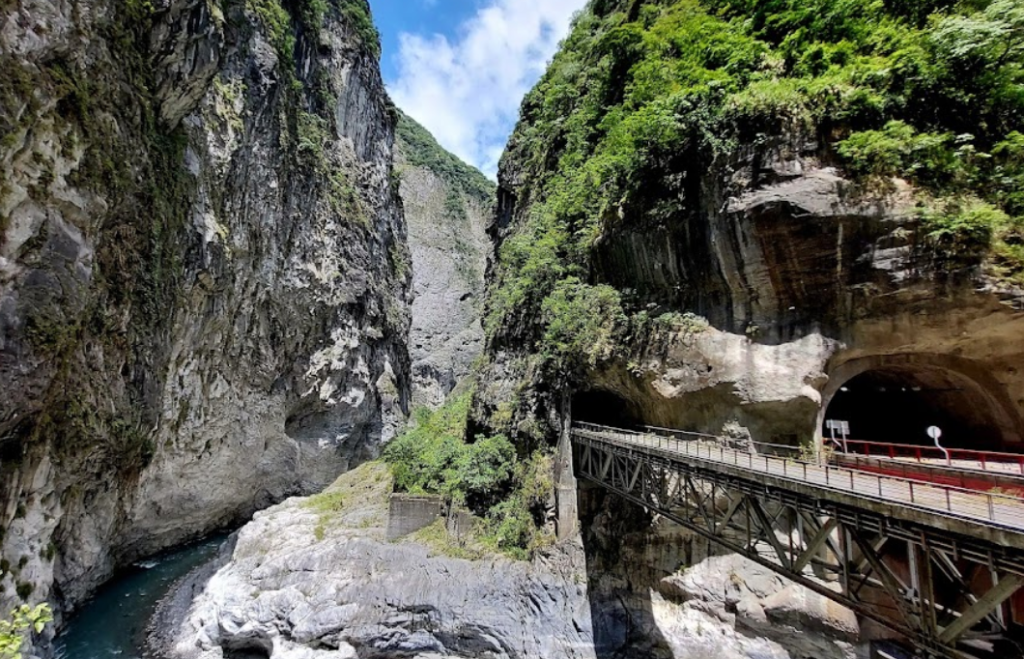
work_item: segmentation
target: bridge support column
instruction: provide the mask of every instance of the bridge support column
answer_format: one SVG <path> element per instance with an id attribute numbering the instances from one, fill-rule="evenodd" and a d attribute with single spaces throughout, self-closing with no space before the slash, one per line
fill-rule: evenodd
<path id="1" fill-rule="evenodd" d="M 574 474 L 572 445 L 571 438 L 571 403 L 567 396 L 562 402 L 562 427 L 554 465 L 555 473 L 556 531 L 558 542 L 568 540 L 576 534 L 578 529 L 578 508 L 577 481 Z"/>

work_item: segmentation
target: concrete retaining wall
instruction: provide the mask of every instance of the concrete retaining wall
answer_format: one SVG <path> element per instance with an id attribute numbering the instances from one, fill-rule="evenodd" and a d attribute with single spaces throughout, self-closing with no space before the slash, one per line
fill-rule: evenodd
<path id="1" fill-rule="evenodd" d="M 386 534 L 388 540 L 394 540 L 414 532 L 428 526 L 443 515 L 443 503 L 441 498 L 436 496 L 416 496 L 404 494 L 391 494 Z"/>

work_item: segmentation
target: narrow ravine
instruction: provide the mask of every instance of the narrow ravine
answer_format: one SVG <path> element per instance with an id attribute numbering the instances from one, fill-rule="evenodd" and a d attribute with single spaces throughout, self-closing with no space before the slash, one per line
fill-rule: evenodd
<path id="1" fill-rule="evenodd" d="M 58 637 L 56 644 L 56 659 L 108 659 L 113 656 L 122 659 L 142 659 L 146 628 L 158 602 L 176 581 L 200 565 L 214 557 L 227 538 L 225 534 L 217 534 L 201 541 L 136 564 L 108 584 L 73 616 L 66 630 Z"/>

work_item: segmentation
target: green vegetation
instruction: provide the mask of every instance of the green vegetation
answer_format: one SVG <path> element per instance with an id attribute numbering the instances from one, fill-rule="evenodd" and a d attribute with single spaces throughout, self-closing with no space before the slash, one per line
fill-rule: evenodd
<path id="1" fill-rule="evenodd" d="M 472 391 L 453 397 L 437 411 L 417 410 L 415 426 L 386 446 L 384 458 L 392 470 L 396 490 L 416 494 L 440 494 L 452 505 L 466 508 L 483 518 L 476 541 L 482 546 L 503 551 L 517 558 L 528 558 L 532 551 L 548 540 L 541 526 L 552 487 L 550 459 L 540 454 L 518 462 L 515 448 L 505 436 L 478 437 L 472 442 L 465 441 Z"/>
<path id="2" fill-rule="evenodd" d="M 299 111 L 296 118 L 297 124 L 297 148 L 300 153 L 310 157 L 314 165 L 320 168 L 326 168 L 324 147 L 331 139 L 327 120 L 320 116 L 309 112 Z"/>
<path id="3" fill-rule="evenodd" d="M 344 505 L 344 494 L 336 490 L 328 490 L 312 497 L 307 502 L 307 506 L 319 514 L 318 522 L 314 530 L 314 534 L 318 542 L 325 538 L 327 523 L 336 515 L 341 511 Z"/>
<path id="4" fill-rule="evenodd" d="M 316 515 L 316 523 L 313 530 L 317 542 L 324 540 L 329 529 L 342 525 L 351 528 L 356 525 L 363 528 L 379 525 L 381 513 L 385 511 L 387 506 L 387 495 L 391 489 L 387 466 L 378 460 L 365 463 L 346 473 L 323 491 L 304 500 L 302 506 Z"/>
<path id="5" fill-rule="evenodd" d="M 482 438 L 471 444 L 464 442 L 471 395 L 464 394 L 450 400 L 446 405 L 434 412 L 424 409 L 417 410 L 414 427 L 390 443 L 385 450 L 384 458 L 391 466 L 397 490 L 417 494 L 441 494 L 457 504 L 472 503 L 475 509 L 486 509 L 495 495 L 509 487 L 515 458 L 515 449 L 505 436 Z"/>
<path id="6" fill-rule="evenodd" d="M 411 165 L 428 169 L 451 185 L 453 189 L 459 190 L 486 207 L 494 202 L 496 186 L 477 170 L 459 159 L 439 145 L 431 134 L 413 119 L 403 113 L 399 112 L 396 132 L 398 139 L 402 144 L 405 155 Z M 464 213 L 461 202 L 457 196 L 446 201 L 447 210 L 459 213 Z"/>
<path id="7" fill-rule="evenodd" d="M 614 330 L 626 320 L 621 308 L 620 294 L 613 288 L 605 285 L 589 286 L 573 276 L 559 282 L 551 293 L 542 303 L 542 314 L 545 330 L 541 344 L 543 357 L 560 365 L 563 371 L 573 364 L 595 365 L 612 354 L 615 348 Z"/>
<path id="8" fill-rule="evenodd" d="M 366 0 L 341 0 L 340 9 L 343 16 L 373 56 L 379 60 L 381 50 L 379 34 L 372 20 Z M 318 0 L 322 3 L 326 0 Z"/>
<path id="9" fill-rule="evenodd" d="M 528 214 L 501 246 L 485 324 L 493 350 L 528 344 L 540 366 L 567 377 L 615 352 L 617 339 L 648 325 L 627 297 L 594 282 L 592 249 L 621 223 L 652 225 L 687 222 L 703 193 L 699 183 L 709 172 L 726 171 L 744 147 L 777 145 L 800 136 L 819 137 L 824 157 L 839 163 L 867 190 L 885 193 L 895 175 L 914 182 L 922 208 L 922 230 L 941 258 L 953 267 L 987 258 L 997 276 L 1024 281 L 1024 249 L 1021 229 L 1024 207 L 1024 5 L 1013 0 L 596 0 L 583 12 L 543 78 L 523 102 L 522 117 L 505 157 L 517 163 L 519 207 Z"/>
<path id="10" fill-rule="evenodd" d="M 429 525 L 410 535 L 410 539 L 419 544 L 426 546 L 432 553 L 465 560 L 478 560 L 486 557 L 489 550 L 473 538 L 455 538 L 449 533 L 444 519 L 439 519 Z"/>
<path id="11" fill-rule="evenodd" d="M 374 58 L 380 58 L 380 40 L 366 0 L 299 0 L 293 4 L 296 22 L 280 0 L 246 0 L 246 6 L 259 17 L 267 31 L 268 38 L 280 57 L 285 69 L 293 73 L 297 30 L 309 33 L 314 41 L 319 41 L 318 33 L 332 6 L 336 5 L 343 19 L 357 35 Z"/>
<path id="12" fill-rule="evenodd" d="M 27 634 L 32 632 L 41 633 L 47 623 L 52 622 L 52 612 L 47 604 L 40 604 L 34 607 L 23 605 L 15 609 L 7 620 L 0 620 L 0 659 L 21 659 L 22 655 L 20 651 Z"/>
<path id="13" fill-rule="evenodd" d="M 289 72 L 294 68 L 295 35 L 291 17 L 278 0 L 247 0 L 246 6 L 257 15 L 264 26 L 270 43 L 276 50 L 284 68 Z"/>

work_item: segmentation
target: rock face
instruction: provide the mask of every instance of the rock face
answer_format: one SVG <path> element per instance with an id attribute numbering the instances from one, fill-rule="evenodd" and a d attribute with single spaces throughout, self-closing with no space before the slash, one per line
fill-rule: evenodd
<path id="1" fill-rule="evenodd" d="M 835 394 L 851 379 L 867 373 L 869 388 L 924 393 L 893 408 L 929 410 L 964 447 L 1013 449 L 1021 447 L 1024 370 L 1020 346 L 1022 291 L 999 271 L 998 240 L 953 249 L 943 238 L 941 218 L 956 214 L 937 200 L 945 192 L 907 166 L 869 176 L 844 145 L 858 130 L 843 112 L 857 113 L 852 96 L 827 109 L 798 93 L 808 112 L 789 113 L 790 106 L 746 102 L 762 93 L 759 74 L 720 81 L 732 90 L 706 95 L 693 80 L 715 78 L 722 62 L 690 53 L 720 46 L 738 56 L 743 47 L 711 32 L 725 28 L 718 4 L 605 0 L 587 7 L 542 80 L 523 102 L 522 115 L 501 163 L 495 233 L 497 253 L 489 290 L 489 349 L 476 410 L 480 424 L 533 442 L 552 441 L 573 391 L 594 394 L 573 407 L 574 417 L 598 414 L 607 422 L 659 424 L 712 433 L 743 429 L 760 442 L 811 443 Z M 728 15 L 752 20 L 741 31 L 748 47 L 779 56 L 776 83 L 812 86 L 822 81 L 786 58 L 797 57 L 779 42 L 794 44 L 805 37 L 796 26 L 762 31 L 763 14 L 742 3 L 729 3 Z M 956 191 L 999 216 L 1018 212 L 975 182 Z M 927 441 L 920 419 L 909 427 L 877 441 Z M 881 8 L 868 21 L 905 20 L 902 15 Z M 863 84 L 863 93 L 897 94 L 892 88 Z M 963 228 L 949 231 L 946 239 L 970 243 Z M 624 40 L 621 48 L 602 37 L 608 29 Z M 576 318 L 602 315 L 609 321 L 587 325 Z M 937 50 L 926 55 L 937 67 L 948 59 Z M 607 67 L 586 64 L 599 54 L 608 56 Z M 992 143 L 1013 129 L 999 125 Z M 651 70 L 664 70 L 669 78 L 649 78 Z"/>
<path id="2" fill-rule="evenodd" d="M 243 656 L 295 659 L 351 657 L 482 657 L 508 659 L 635 657 L 691 659 L 713 656 L 719 659 L 813 657 L 853 657 L 849 644 L 830 640 L 850 633 L 848 618 L 834 619 L 803 603 L 807 593 L 784 591 L 782 580 L 729 558 L 711 558 L 681 572 L 672 566 L 664 583 L 647 595 L 647 616 L 629 608 L 642 603 L 623 594 L 608 571 L 596 594 L 588 587 L 588 566 L 579 543 L 570 542 L 548 550 L 531 563 L 495 558 L 473 561 L 436 555 L 412 540 L 384 542 L 384 521 L 391 484 L 386 467 L 372 463 L 346 474 L 324 493 L 308 499 L 293 499 L 259 514 L 241 531 L 230 562 L 212 577 L 178 626 L 153 638 L 156 652 L 177 659 L 218 659 Z M 625 560 L 633 567 L 644 553 L 640 551 Z M 181 587 L 191 593 L 191 582 Z"/>
<path id="3" fill-rule="evenodd" d="M 410 336 L 413 381 L 412 400 L 416 404 L 436 408 L 469 372 L 471 365 L 484 349 L 481 319 L 486 264 L 491 245 L 487 232 L 495 186 L 482 175 L 447 152 L 414 120 L 403 114 L 399 119 L 396 147 L 396 170 L 401 180 L 399 188 L 405 210 L 412 261 L 414 298 Z"/>
<path id="4" fill-rule="evenodd" d="M 802 67 L 831 36 L 805 36 L 815 9 L 783 27 L 792 14 L 743 3 L 601 0 L 584 9 L 547 72 L 522 105 L 521 118 L 501 162 L 495 224 L 496 257 L 488 281 L 488 342 L 473 409 L 477 430 L 507 434 L 526 450 L 556 443 L 569 419 L 623 426 L 656 425 L 725 436 L 734 445 L 754 447 L 757 442 L 817 448 L 825 419 L 849 420 L 855 439 L 925 444 L 929 424 L 943 427 L 947 446 L 1021 451 L 1024 406 L 1021 291 L 998 272 L 998 242 L 987 238 L 971 248 L 950 249 L 941 236 L 951 208 L 934 200 L 946 192 L 905 166 L 867 176 L 843 145 L 860 120 L 876 129 L 927 108 L 904 108 L 899 116 L 860 116 L 853 100 L 862 92 L 896 100 L 897 88 L 856 82 L 834 108 L 805 90 L 832 83 Z M 648 594 L 675 566 L 672 528 L 636 528 L 634 541 L 622 541 L 621 561 L 602 559 L 621 534 L 610 530 L 604 537 L 582 525 L 593 598 L 613 593 L 623 601 L 618 624 L 594 624 L 619 634 L 597 646 L 623 647 L 630 629 L 647 628 L 660 604 Z M 755 592 L 726 607 L 745 627 L 769 636 L 773 628 L 805 626 L 789 609 L 801 596 Z M 973 182 L 956 192 L 1003 217 L 1018 212 Z M 717 51 L 740 59 L 746 46 L 758 53 L 757 73 L 732 77 Z M 804 599 L 841 636 L 850 631 L 848 615 Z M 620 504 L 606 512 L 612 529 L 638 512 Z M 834 653 L 815 646 L 792 646 L 809 657 Z M 870 21 L 903 20 L 881 8 Z M 952 229 L 945 240 L 964 241 L 967 230 Z M 990 145 L 1015 129 L 999 125 Z M 934 51 L 927 55 L 936 66 L 949 59 Z M 869 141 L 882 132 L 863 131 L 859 138 Z"/>
<path id="5" fill-rule="evenodd" d="M 899 373 L 892 385 L 940 390 L 942 378 L 955 378 L 976 404 L 946 398 L 941 405 L 971 419 L 974 445 L 1007 448 L 1020 443 L 1024 384 L 1019 376 L 1021 316 L 1002 292 L 989 288 L 982 273 L 949 275 L 923 243 L 907 185 L 897 181 L 895 194 L 865 197 L 848 178 L 815 155 L 816 145 L 800 149 L 769 150 L 706 178 L 704 185 L 714 191 L 724 179 L 731 184 L 705 202 L 712 209 L 693 218 L 704 236 L 665 225 L 615 228 L 596 249 L 601 275 L 617 287 L 644 292 L 642 298 L 649 308 L 689 310 L 690 318 L 670 315 L 667 323 L 631 346 L 630 365 L 618 359 L 592 372 L 587 387 L 619 396 L 625 409 L 619 419 L 723 434 L 730 422 L 747 429 L 756 441 L 788 444 L 809 443 L 819 432 L 826 409 L 839 388 L 859 373 L 870 370 Z M 582 399 L 580 413 L 591 414 L 588 401 Z M 761 167 L 758 183 L 748 170 Z"/>
<path id="6" fill-rule="evenodd" d="M 874 370 L 891 373 L 902 386 L 937 390 L 955 386 L 966 392 L 963 399 L 942 402 L 972 425 L 974 446 L 1010 449 L 1021 442 L 1024 384 L 1019 340 L 1023 321 L 1012 291 L 996 286 L 975 268 L 949 273 L 924 243 L 906 183 L 896 182 L 896 193 L 877 197 L 865 196 L 843 173 L 820 159 L 816 144 L 749 153 L 726 168 L 705 173 L 702 184 L 708 197 L 679 224 L 638 222 L 611 226 L 594 246 L 595 278 L 631 295 L 634 304 L 657 318 L 646 329 L 626 337 L 615 353 L 580 376 L 573 416 L 614 424 L 644 423 L 721 434 L 737 426 L 760 442 L 795 444 L 810 441 L 818 434 L 827 408 L 840 388 L 858 374 Z M 519 427 L 532 428 L 536 418 L 545 432 L 558 427 L 561 403 L 528 365 L 530 353 L 504 346 L 490 354 L 478 407 L 482 415 L 495 413 L 517 388 L 521 394 Z M 515 187 L 514 162 L 506 161 L 504 202 L 530 193 Z M 526 218 L 530 207 L 511 206 L 514 216 Z M 506 239 L 518 224 L 514 221 L 500 235 Z"/>
<path id="7" fill-rule="evenodd" d="M 588 596 L 592 604 L 595 645 L 598 657 L 651 656 L 679 659 L 725 656 L 849 659 L 867 656 L 867 648 L 861 643 L 859 622 L 850 611 L 742 557 L 717 553 L 713 545 L 666 519 L 649 516 L 643 509 L 586 485 L 580 491 L 579 523 L 586 564 Z"/>
<path id="8" fill-rule="evenodd" d="M 74 605 L 120 563 L 234 522 L 288 495 L 319 490 L 353 464 L 372 456 L 405 415 L 409 394 L 408 326 L 409 280 L 403 216 L 391 178 L 394 113 L 380 79 L 374 44 L 352 17 L 369 10 L 361 0 L 320 5 L 167 0 L 150 4 L 105 0 L 73 4 L 23 0 L 0 10 L 0 56 L 3 66 L 0 219 L 0 458 L 0 611 L 24 599 Z"/>
<path id="9" fill-rule="evenodd" d="M 573 546 L 555 552 L 533 565 L 497 559 L 476 562 L 433 555 L 423 546 L 412 542 L 386 543 L 384 530 L 391 480 L 385 466 L 372 463 L 347 474 L 324 493 L 310 499 L 293 499 L 259 514 L 241 531 L 231 562 L 212 577 L 175 635 L 160 641 L 169 656 L 182 659 L 221 658 L 247 651 L 276 659 L 403 656 L 528 657 L 593 657 L 590 635 L 590 613 Z"/>

